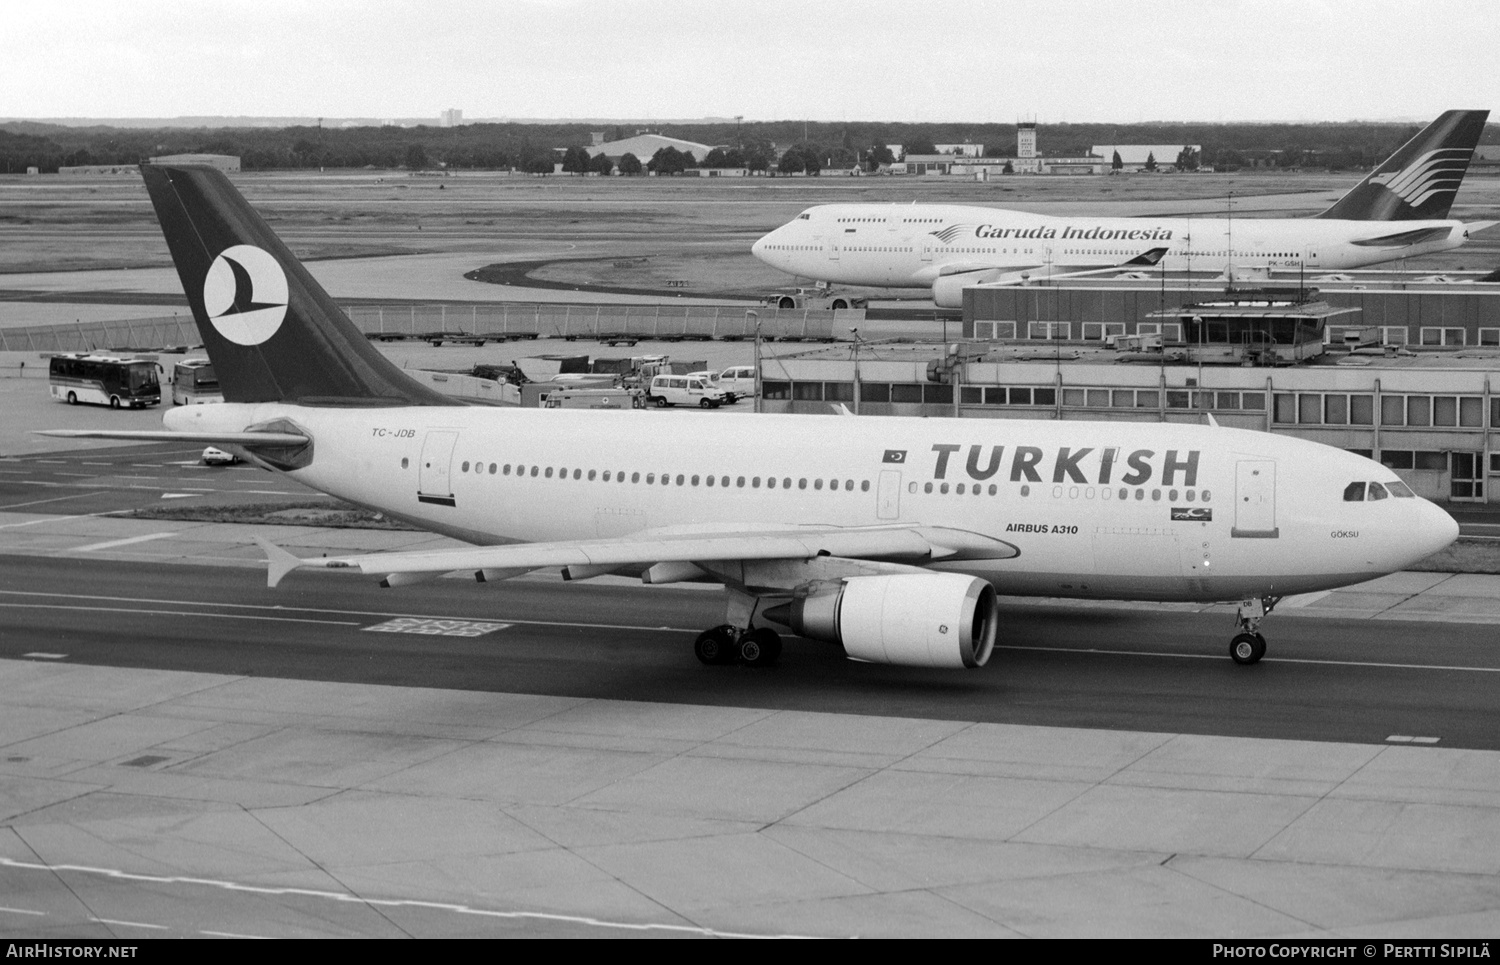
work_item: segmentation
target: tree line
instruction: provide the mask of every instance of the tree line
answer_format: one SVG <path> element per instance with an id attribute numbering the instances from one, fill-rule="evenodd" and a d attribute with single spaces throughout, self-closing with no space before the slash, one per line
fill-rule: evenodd
<path id="1" fill-rule="evenodd" d="M 181 153 L 209 153 L 239 156 L 244 170 L 328 168 L 491 169 L 550 172 L 559 160 L 568 170 L 595 162 L 583 160 L 595 131 L 617 141 L 637 132 L 586 124 L 479 123 L 454 127 L 114 128 L 11 122 L 0 125 L 0 172 L 19 173 L 32 166 L 53 173 L 59 166 L 138 163 L 151 156 Z M 1363 123 L 1287 124 L 1039 124 L 1038 144 L 1048 156 L 1079 156 L 1100 143 L 1201 144 L 1201 153 L 1192 161 L 1224 170 L 1255 163 L 1285 167 L 1368 168 L 1379 162 L 1420 129 L 1419 125 Z M 877 165 L 895 160 L 885 145 L 901 144 L 907 154 L 935 153 L 936 143 L 983 143 L 988 157 L 1015 157 L 1015 124 L 774 122 L 737 123 L 728 121 L 668 126 L 656 132 L 718 148 L 701 165 L 794 173 Z M 691 155 L 636 159 L 646 170 L 669 174 L 697 165 Z M 1500 143 L 1500 132 L 1487 129 L 1484 143 Z"/>

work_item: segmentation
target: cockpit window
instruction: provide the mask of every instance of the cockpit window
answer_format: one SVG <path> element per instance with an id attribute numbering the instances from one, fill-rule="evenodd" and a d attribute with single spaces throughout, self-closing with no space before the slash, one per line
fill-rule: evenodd
<path id="1" fill-rule="evenodd" d="M 805 212 L 800 214 L 799 214 L 796 220 L 810 220 L 810 212 Z"/>
<path id="2" fill-rule="evenodd" d="M 1398 481 L 1385 482 L 1385 487 L 1390 491 L 1391 495 L 1401 498 L 1415 498 L 1415 494 L 1405 483 Z"/>
<path id="3" fill-rule="evenodd" d="M 1388 494 L 1384 486 L 1376 481 L 1369 484 L 1369 499 L 1373 501 L 1378 500 L 1382 500 L 1388 498 Z"/>
<path id="4" fill-rule="evenodd" d="M 1366 487 L 1363 481 L 1351 483 L 1345 488 L 1343 498 L 1345 502 L 1364 501 Z"/>

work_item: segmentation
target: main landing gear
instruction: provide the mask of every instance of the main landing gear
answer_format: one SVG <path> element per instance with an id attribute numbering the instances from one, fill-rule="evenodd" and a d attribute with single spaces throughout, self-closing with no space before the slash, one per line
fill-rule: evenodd
<path id="1" fill-rule="evenodd" d="M 1241 632 L 1233 637 L 1229 650 L 1231 658 L 1238 664 L 1249 665 L 1257 663 L 1264 657 L 1267 647 L 1266 639 L 1259 631 L 1259 624 L 1274 608 L 1281 598 L 1277 596 L 1243 599 L 1239 605 L 1236 618 Z"/>
<path id="2" fill-rule="evenodd" d="M 775 631 L 765 627 L 743 630 L 732 625 L 725 624 L 706 631 L 699 635 L 694 645 L 694 653 L 702 663 L 710 665 L 722 665 L 737 662 L 749 667 L 762 667 L 771 665 L 779 658 L 782 648 L 781 636 Z"/>

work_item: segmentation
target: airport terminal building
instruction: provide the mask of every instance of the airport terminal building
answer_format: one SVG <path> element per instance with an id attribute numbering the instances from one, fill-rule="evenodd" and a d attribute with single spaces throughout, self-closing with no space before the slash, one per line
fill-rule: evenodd
<path id="1" fill-rule="evenodd" d="M 1204 289 L 1176 293 L 1117 285 L 1113 286 L 996 289 L 967 293 L 962 341 L 944 345 L 871 343 L 813 350 L 762 360 L 765 411 L 831 413 L 841 404 L 860 414 L 1061 420 L 1197 421 L 1294 435 L 1370 456 L 1395 470 L 1422 496 L 1452 502 L 1500 502 L 1500 292 L 1477 290 L 1324 293 L 1318 300 L 1215 296 Z"/>

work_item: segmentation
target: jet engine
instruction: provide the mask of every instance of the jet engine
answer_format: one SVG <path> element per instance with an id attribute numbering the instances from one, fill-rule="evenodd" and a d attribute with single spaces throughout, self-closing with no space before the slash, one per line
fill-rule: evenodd
<path id="1" fill-rule="evenodd" d="M 977 284 L 993 282 L 1001 279 L 1006 273 L 998 268 L 990 270 L 962 272 L 939 277 L 932 283 L 932 293 L 935 306 L 939 308 L 963 308 L 963 289 Z"/>
<path id="2" fill-rule="evenodd" d="M 998 623 L 996 596 L 992 586 L 978 578 L 957 574 L 933 573 L 854 577 L 839 581 L 822 581 L 800 586 L 792 602 L 766 611 L 766 617 L 785 623 L 801 636 L 841 643 L 850 659 L 886 664 L 941 668 L 974 668 L 984 665 L 993 649 Z"/>

